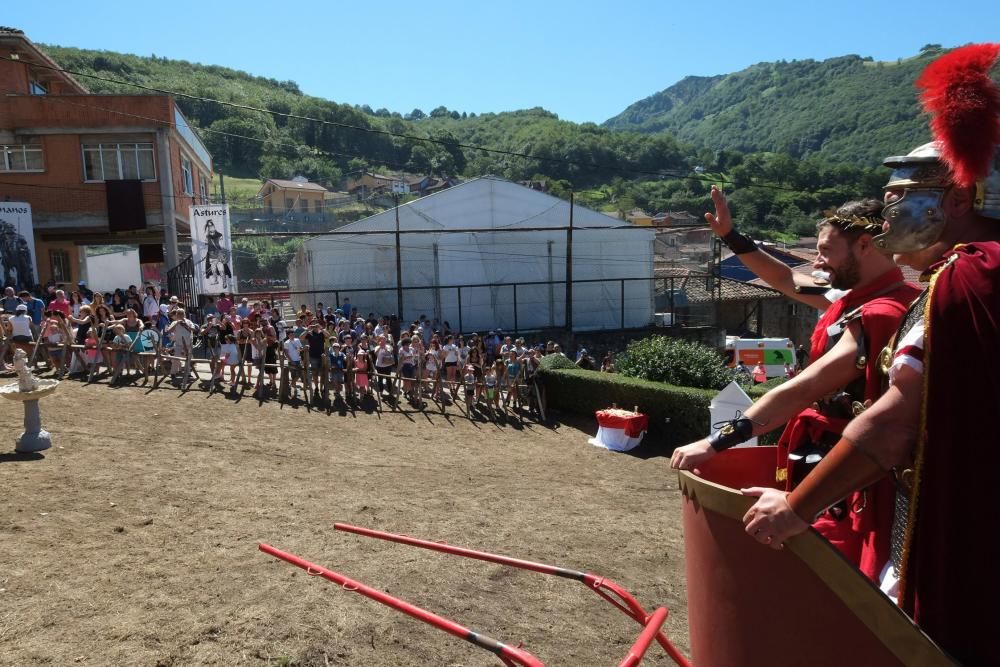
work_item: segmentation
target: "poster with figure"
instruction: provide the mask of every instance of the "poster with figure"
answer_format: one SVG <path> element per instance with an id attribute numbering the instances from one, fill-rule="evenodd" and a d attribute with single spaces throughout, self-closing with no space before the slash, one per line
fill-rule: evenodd
<path id="1" fill-rule="evenodd" d="M 203 205 L 190 207 L 190 219 L 192 254 L 196 284 L 199 294 L 216 295 L 229 291 L 234 292 L 238 291 L 238 284 L 233 271 L 231 244 L 229 210 L 228 205 Z"/>
<path id="2" fill-rule="evenodd" d="M 0 277 L 3 287 L 13 286 L 17 289 L 32 289 L 38 282 L 36 263 L 31 205 L 25 202 L 0 202 Z"/>

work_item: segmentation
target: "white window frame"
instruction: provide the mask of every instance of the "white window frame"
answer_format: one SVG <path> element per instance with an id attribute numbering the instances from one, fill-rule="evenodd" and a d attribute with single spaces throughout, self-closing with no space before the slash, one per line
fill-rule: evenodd
<path id="1" fill-rule="evenodd" d="M 123 174 L 121 148 L 126 147 L 134 150 L 136 163 L 136 173 L 141 176 L 141 163 L 139 159 L 140 152 L 148 152 L 152 158 L 150 162 L 153 172 L 152 177 L 139 179 L 145 182 L 153 182 L 157 181 L 155 151 L 151 142 L 116 142 L 112 143 L 81 144 L 81 156 L 84 181 L 90 183 L 104 182 L 108 180 L 120 180 Z M 98 156 L 98 163 L 101 168 L 101 178 L 88 178 L 86 162 L 87 153 L 96 151 Z M 113 154 L 117 168 L 117 178 L 108 178 L 104 170 L 104 158 L 106 154 Z"/>
<path id="2" fill-rule="evenodd" d="M 194 196 L 193 170 L 192 164 L 190 159 L 182 155 L 181 158 L 182 180 L 183 194 Z"/>
<path id="3" fill-rule="evenodd" d="M 48 92 L 48 87 L 36 79 L 32 79 L 29 83 L 29 91 L 31 95 L 47 95 L 49 91 Z"/>
<path id="4" fill-rule="evenodd" d="M 0 173 L 37 173 L 45 171 L 43 145 L 40 143 L 24 143 L 0 145 Z M 36 169 L 13 169 L 11 166 L 10 154 L 21 152 L 24 164 L 28 164 L 28 153 L 37 153 L 41 162 L 41 166 Z"/>

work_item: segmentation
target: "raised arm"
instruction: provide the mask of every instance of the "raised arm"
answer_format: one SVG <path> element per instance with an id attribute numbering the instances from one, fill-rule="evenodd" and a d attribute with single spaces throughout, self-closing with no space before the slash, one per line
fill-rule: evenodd
<path id="1" fill-rule="evenodd" d="M 816 287 L 809 278 L 793 272 L 791 268 L 768 254 L 755 248 L 751 240 L 734 229 L 725 194 L 715 186 L 712 186 L 711 195 L 716 210 L 714 215 L 706 212 L 705 217 L 712 229 L 738 257 L 744 265 L 770 286 L 790 298 L 819 309 L 826 309 L 830 302 L 821 294 L 803 294 L 796 291 L 796 287 Z"/>

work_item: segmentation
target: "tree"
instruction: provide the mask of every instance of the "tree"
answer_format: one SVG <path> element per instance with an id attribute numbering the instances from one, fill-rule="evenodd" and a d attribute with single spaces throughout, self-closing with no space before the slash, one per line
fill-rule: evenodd
<path id="1" fill-rule="evenodd" d="M 449 116 L 449 111 L 446 107 L 442 105 L 434 109 L 430 113 L 430 117 L 435 118 L 445 117 Z"/>
<path id="2" fill-rule="evenodd" d="M 419 108 L 415 108 L 414 110 L 404 116 L 404 120 L 419 120 L 427 117 L 425 113 L 421 110 Z"/>

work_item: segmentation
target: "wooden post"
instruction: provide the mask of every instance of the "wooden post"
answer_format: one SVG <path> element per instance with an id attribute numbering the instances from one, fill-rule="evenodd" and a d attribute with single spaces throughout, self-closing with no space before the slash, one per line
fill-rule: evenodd
<path id="1" fill-rule="evenodd" d="M 307 344 L 302 347 L 300 355 L 300 367 L 302 370 L 302 376 L 304 387 L 303 391 L 307 405 L 311 404 L 310 394 L 311 388 L 311 366 L 309 360 L 309 354 L 310 346 Z"/>
<path id="2" fill-rule="evenodd" d="M 324 352 L 321 358 L 321 369 L 322 375 L 320 381 L 322 394 L 321 394 L 323 402 L 329 402 L 329 385 L 330 375 L 329 356 Z"/>
<path id="3" fill-rule="evenodd" d="M 279 402 L 287 401 L 289 394 L 289 383 L 288 370 L 285 364 L 285 358 L 283 349 L 279 346 L 277 353 L 279 364 L 279 387 L 278 394 Z"/>

